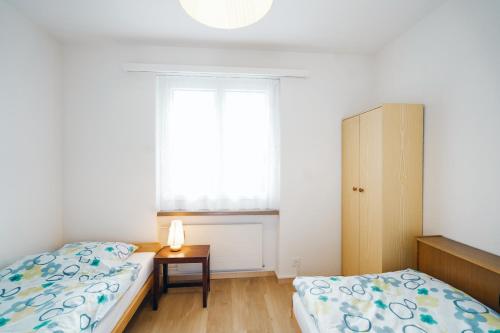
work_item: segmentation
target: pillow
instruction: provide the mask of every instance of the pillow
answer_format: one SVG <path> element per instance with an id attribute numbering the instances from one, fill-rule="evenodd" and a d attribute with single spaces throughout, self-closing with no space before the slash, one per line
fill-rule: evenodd
<path id="1" fill-rule="evenodd" d="M 132 244 L 117 242 L 77 242 L 66 244 L 61 248 L 58 251 L 60 255 L 75 256 L 80 257 L 80 261 L 88 261 L 96 259 L 105 260 L 126 260 L 138 247 Z"/>

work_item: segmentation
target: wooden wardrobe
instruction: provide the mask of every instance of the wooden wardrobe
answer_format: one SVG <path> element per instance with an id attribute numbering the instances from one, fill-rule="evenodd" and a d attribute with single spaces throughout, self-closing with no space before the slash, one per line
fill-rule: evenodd
<path id="1" fill-rule="evenodd" d="M 423 106 L 415 104 L 385 104 L 377 108 L 343 120 L 342 127 L 342 275 L 353 275 L 391 271 L 417 266 L 417 237 L 422 235 L 423 117 Z"/>

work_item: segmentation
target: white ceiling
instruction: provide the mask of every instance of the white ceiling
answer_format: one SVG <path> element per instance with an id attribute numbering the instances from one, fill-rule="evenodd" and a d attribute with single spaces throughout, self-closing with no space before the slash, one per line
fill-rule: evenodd
<path id="1" fill-rule="evenodd" d="M 113 38 L 120 41 L 130 41 L 189 46 L 208 46 L 331 52 L 372 53 L 408 29 L 432 10 L 444 2 L 444 0 L 275 0 L 272 8 L 266 17 L 252 26 L 235 30 L 220 30 L 206 27 L 192 20 L 182 9 L 177 0 L 6 0 L 11 4 L 63 42 Z"/>

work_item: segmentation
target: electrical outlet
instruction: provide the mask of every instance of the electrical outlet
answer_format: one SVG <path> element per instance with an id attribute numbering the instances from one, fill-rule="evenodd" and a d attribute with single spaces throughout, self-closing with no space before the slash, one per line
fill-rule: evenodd
<path id="1" fill-rule="evenodd" d="M 292 266 L 296 268 L 300 267 L 301 262 L 301 258 L 299 257 L 294 257 L 292 260 Z"/>
<path id="2" fill-rule="evenodd" d="M 296 268 L 295 269 L 295 274 L 296 276 L 300 275 L 300 271 L 301 259 L 300 257 L 293 257 L 292 260 L 292 267 Z"/>

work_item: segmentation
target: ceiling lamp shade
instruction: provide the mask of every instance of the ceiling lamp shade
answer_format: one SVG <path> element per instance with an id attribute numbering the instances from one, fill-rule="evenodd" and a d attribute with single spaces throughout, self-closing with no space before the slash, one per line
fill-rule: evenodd
<path id="1" fill-rule="evenodd" d="M 184 10 L 195 20 L 210 27 L 222 29 L 234 29 L 248 26 L 260 20 L 265 16 L 272 6 L 273 0 L 179 0 Z"/>

